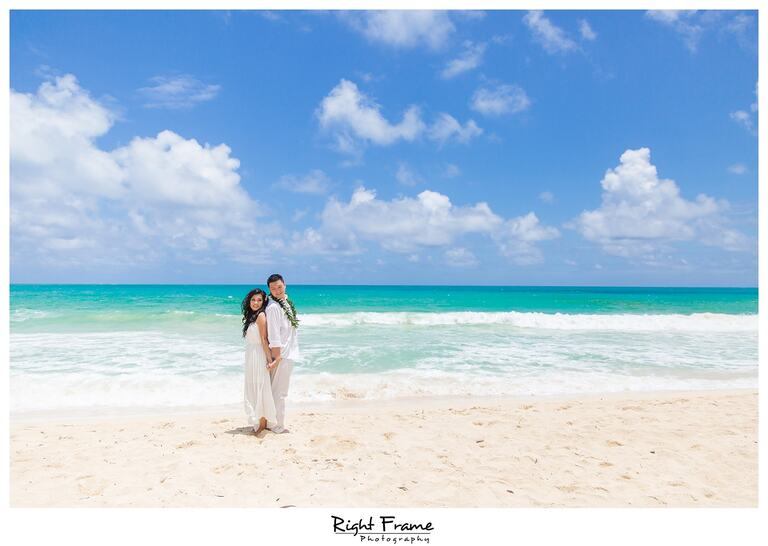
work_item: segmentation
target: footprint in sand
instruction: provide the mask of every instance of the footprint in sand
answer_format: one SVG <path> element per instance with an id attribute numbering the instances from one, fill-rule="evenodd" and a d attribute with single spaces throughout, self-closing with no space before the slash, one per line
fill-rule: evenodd
<path id="1" fill-rule="evenodd" d="M 183 449 L 197 445 L 199 445 L 199 443 L 195 441 L 187 441 L 176 446 L 176 449 Z"/>
<path id="2" fill-rule="evenodd" d="M 335 436 L 315 436 L 310 439 L 310 444 L 315 447 L 324 446 L 331 447 L 335 450 L 346 451 L 350 451 L 355 449 L 358 447 L 358 443 L 352 439 L 342 438 Z"/>
<path id="3" fill-rule="evenodd" d="M 609 467 L 614 465 L 610 462 L 604 461 L 600 463 L 599 462 L 599 466 L 604 467 Z"/>
<path id="4" fill-rule="evenodd" d="M 382 434 L 387 440 L 391 440 L 391 439 L 395 434 L 396 433 L 390 432 L 386 432 Z"/>
<path id="5" fill-rule="evenodd" d="M 337 445 L 337 447 L 344 451 L 352 450 L 358 447 L 358 443 L 353 440 L 349 439 L 339 439 Z"/>
<path id="6" fill-rule="evenodd" d="M 165 422 L 153 428 L 160 429 L 164 429 L 171 428 L 175 427 L 175 423 L 171 422 Z"/>
<path id="7" fill-rule="evenodd" d="M 613 447 L 622 446 L 625 445 L 620 442 L 615 440 L 609 440 L 605 443 L 610 446 Z"/>
<path id="8" fill-rule="evenodd" d="M 78 489 L 81 494 L 88 496 L 97 496 L 101 495 L 108 484 L 105 480 L 89 475 L 88 476 L 84 476 L 77 479 L 78 483 Z"/>

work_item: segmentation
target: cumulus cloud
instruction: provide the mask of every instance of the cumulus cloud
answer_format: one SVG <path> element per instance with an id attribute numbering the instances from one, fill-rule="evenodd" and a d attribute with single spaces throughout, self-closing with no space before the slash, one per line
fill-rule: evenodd
<path id="1" fill-rule="evenodd" d="M 451 248 L 445 251 L 444 256 L 446 264 L 455 267 L 471 267 L 477 265 L 478 262 L 473 252 L 463 247 L 457 247 L 455 248 Z"/>
<path id="2" fill-rule="evenodd" d="M 463 125 L 451 115 L 445 113 L 441 113 L 430 127 L 428 133 L 429 138 L 437 142 L 442 145 L 451 140 L 455 140 L 462 143 L 467 143 L 473 138 L 482 134 L 483 130 L 478 126 L 474 120 L 470 119 Z"/>
<path id="3" fill-rule="evenodd" d="M 753 17 L 740 12 L 717 10 L 650 10 L 645 13 L 647 18 L 671 29 L 682 39 L 685 46 L 691 53 L 697 53 L 700 41 L 706 32 L 716 31 L 721 35 L 733 35 L 744 48 L 750 45 L 748 34 L 754 22 Z"/>
<path id="4" fill-rule="evenodd" d="M 755 99 L 750 105 L 749 111 L 743 110 L 738 110 L 730 113 L 729 116 L 731 120 L 743 126 L 747 131 L 756 136 L 758 135 L 755 129 L 754 122 L 758 108 L 758 103 L 757 99 L 758 93 L 758 85 L 756 82 L 754 91 Z"/>
<path id="5" fill-rule="evenodd" d="M 593 41 L 597 39 L 597 35 L 587 20 L 581 19 L 579 22 L 579 31 L 583 39 L 589 41 Z"/>
<path id="6" fill-rule="evenodd" d="M 530 108 L 531 102 L 524 89 L 517 85 L 499 85 L 492 88 L 485 87 L 477 89 L 473 95 L 470 105 L 472 109 L 486 116 L 492 116 L 517 113 Z"/>
<path id="7" fill-rule="evenodd" d="M 478 67 L 482 62 L 486 47 L 485 43 L 475 43 L 468 40 L 464 42 L 464 50 L 458 57 L 449 61 L 441 73 L 441 77 L 445 79 L 449 79 Z"/>
<path id="8" fill-rule="evenodd" d="M 373 100 L 360 91 L 355 83 L 342 79 L 321 102 L 316 112 L 321 128 L 334 134 L 337 150 L 353 154 L 358 148 L 357 140 L 384 146 L 389 145 L 399 140 L 413 141 L 424 131 L 425 125 L 421 118 L 419 107 L 411 106 L 405 111 L 399 123 L 390 123 L 381 113 L 381 107 Z"/>
<path id="9" fill-rule="evenodd" d="M 406 162 L 400 162 L 396 174 L 396 178 L 398 182 L 404 185 L 411 186 L 415 185 L 423 181 L 420 176 L 411 169 Z"/>
<path id="10" fill-rule="evenodd" d="M 461 234 L 492 231 L 501 221 L 485 202 L 471 206 L 454 206 L 448 197 L 437 192 L 426 190 L 418 194 L 416 198 L 405 197 L 388 201 L 377 199 L 375 191 L 360 187 L 354 191 L 349 202 L 344 203 L 332 198 L 327 204 L 322 214 L 323 229 L 332 234 L 353 234 L 360 239 L 376 241 L 386 249 L 401 252 L 412 252 L 420 246 L 442 246 L 450 244 Z"/>
<path id="11" fill-rule="evenodd" d="M 672 179 L 659 179 L 656 167 L 650 162 L 650 151 L 647 147 L 635 150 L 627 150 L 620 156 L 620 165 L 613 169 L 608 169 L 601 182 L 603 190 L 601 206 L 597 209 L 582 212 L 572 224 L 586 239 L 597 243 L 609 254 L 650 259 L 661 249 L 668 249 L 673 242 L 695 240 L 729 250 L 745 250 L 748 246 L 747 238 L 742 234 L 728 227 L 724 214 L 728 207 L 727 201 L 716 199 L 701 193 L 693 201 L 683 198 L 677 185 Z"/>
<path id="12" fill-rule="evenodd" d="M 221 88 L 220 85 L 207 84 L 188 74 L 178 75 L 159 75 L 150 79 L 153 85 L 140 88 L 139 92 L 146 100 L 145 107 L 152 108 L 183 109 L 192 107 L 202 102 L 209 101 L 216 97 Z"/>
<path id="13" fill-rule="evenodd" d="M 729 172 L 739 175 L 744 174 L 748 171 L 745 165 L 740 163 L 736 163 L 729 166 L 728 169 Z"/>
<path id="14" fill-rule="evenodd" d="M 110 154 L 98 149 L 94 144 L 95 139 L 107 133 L 115 120 L 114 114 L 90 97 L 88 93 L 81 89 L 73 75 L 65 75 L 43 83 L 35 94 L 19 93 L 11 89 L 10 102 L 11 116 L 10 151 L 12 178 L 18 182 L 12 190 L 32 197 L 36 194 L 41 198 L 59 197 L 66 189 L 79 189 L 83 194 L 108 197 L 117 197 L 125 193 L 123 173 Z"/>
<path id="15" fill-rule="evenodd" d="M 578 50 L 578 45 L 568 36 L 564 30 L 556 26 L 545 16 L 541 10 L 531 10 L 522 19 L 531 32 L 534 39 L 544 48 L 547 53 L 556 54 L 567 53 L 573 51 Z"/>
<path id="16" fill-rule="evenodd" d="M 443 172 L 443 177 L 448 178 L 453 178 L 457 177 L 461 175 L 461 170 L 459 166 L 455 164 L 450 163 L 445 166 L 445 170 Z"/>
<path id="17" fill-rule="evenodd" d="M 455 28 L 448 14 L 443 11 L 411 10 L 382 10 L 378 11 L 347 11 L 338 13 L 341 20 L 351 28 L 365 36 L 369 41 L 382 44 L 396 48 L 404 49 L 425 46 L 431 50 L 440 50 L 446 45 Z"/>
<path id="18" fill-rule="evenodd" d="M 550 191 L 544 191 L 539 194 L 538 198 L 543 202 L 548 204 L 553 202 L 554 200 L 554 194 Z"/>
<path id="19" fill-rule="evenodd" d="M 380 105 L 361 91 L 354 82 L 342 79 L 321 102 L 316 112 L 321 129 L 333 137 L 336 150 L 343 153 L 359 155 L 363 146 L 367 144 L 387 146 L 399 141 L 413 141 L 424 135 L 442 145 L 451 140 L 465 143 L 482 133 L 482 129 L 471 119 L 463 125 L 448 113 L 439 113 L 432 125 L 427 125 L 422 119 L 420 109 L 416 106 L 409 106 L 398 123 L 391 122 L 382 115 Z"/>
<path id="20" fill-rule="evenodd" d="M 328 192 L 330 180 L 326 173 L 320 169 L 314 169 L 302 176 L 292 175 L 283 175 L 274 187 L 296 193 L 311 194 L 324 194 Z"/>
<path id="21" fill-rule="evenodd" d="M 43 83 L 35 93 L 21 93 L 11 90 L 11 234 L 13 255 L 40 263 L 104 265 L 132 265 L 157 261 L 173 250 L 192 260 L 197 249 L 242 258 L 241 249 L 250 237 L 274 230 L 274 226 L 255 224 L 257 207 L 240 185 L 239 164 L 226 145 L 210 146 L 166 130 L 153 137 L 136 137 L 126 145 L 111 151 L 101 149 L 94 140 L 110 131 L 116 117 L 80 86 L 73 75 L 68 74 Z"/>
<path id="22" fill-rule="evenodd" d="M 700 38 L 704 30 L 702 26 L 697 23 L 696 14 L 697 10 L 650 10 L 645 13 L 648 18 L 671 28 L 682 37 L 685 45 L 691 52 L 696 52 Z"/>
<path id="23" fill-rule="evenodd" d="M 543 256 L 536 243 L 542 241 L 556 238 L 560 236 L 559 230 L 553 227 L 542 225 L 535 213 L 531 212 L 525 215 L 507 220 L 500 229 L 494 235 L 501 253 L 520 265 L 528 265 L 543 262 Z"/>
<path id="24" fill-rule="evenodd" d="M 560 235 L 555 228 L 542 225 L 534 213 L 506 220 L 496 215 L 485 202 L 462 206 L 454 205 L 447 196 L 427 189 L 414 197 L 401 197 L 388 201 L 377 198 L 375 191 L 360 187 L 354 191 L 348 203 L 334 197 L 328 201 L 321 216 L 321 227 L 295 234 L 293 243 L 296 247 L 322 254 L 330 249 L 351 253 L 362 252 L 364 242 L 373 242 L 390 251 L 413 254 L 425 247 L 445 247 L 447 252 L 461 238 L 470 234 L 482 234 L 490 237 L 496 244 L 502 254 L 518 264 L 531 264 L 543 259 L 537 243 Z M 456 262 L 461 256 L 455 253 L 445 255 L 446 259 L 452 256 Z"/>

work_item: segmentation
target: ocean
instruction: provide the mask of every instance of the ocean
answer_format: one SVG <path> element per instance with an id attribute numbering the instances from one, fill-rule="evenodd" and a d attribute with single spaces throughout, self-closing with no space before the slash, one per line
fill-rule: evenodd
<path id="1" fill-rule="evenodd" d="M 298 311 L 301 360 L 295 365 L 288 402 L 317 402 L 348 399 L 390 399 L 402 397 L 449 396 L 547 395 L 631 391 L 739 388 L 758 388 L 758 289 L 749 288 L 500 287 L 446 286 L 287 286 Z M 10 285 L 10 404 L 12 413 L 45 410 L 212 406 L 242 404 L 244 343 L 241 333 L 240 303 L 252 286 L 220 285 Z"/>

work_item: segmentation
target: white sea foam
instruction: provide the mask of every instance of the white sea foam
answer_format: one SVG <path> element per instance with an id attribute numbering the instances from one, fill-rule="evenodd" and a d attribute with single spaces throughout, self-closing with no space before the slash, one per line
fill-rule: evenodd
<path id="1" fill-rule="evenodd" d="M 595 373 L 589 375 L 563 371 L 531 377 L 501 376 L 414 370 L 403 370 L 376 374 L 310 374 L 295 372 L 288 402 L 316 402 L 353 399 L 374 400 L 435 396 L 511 396 L 634 391 L 747 388 L 757 388 L 757 376 L 724 378 L 664 378 L 653 376 L 625 376 Z M 161 407 L 210 406 L 242 403 L 243 381 L 241 374 L 205 374 L 190 376 L 167 374 L 138 373 L 108 377 L 84 374 L 56 374 L 42 379 L 29 375 L 11 375 L 11 412 L 98 407 L 130 408 L 135 407 Z"/>
<path id="2" fill-rule="evenodd" d="M 758 331 L 758 316 L 708 313 L 680 314 L 578 314 L 527 312 L 446 312 L 442 313 L 398 312 L 356 312 L 351 313 L 307 314 L 300 316 L 302 325 L 314 327 L 345 327 L 357 325 L 405 325 L 428 326 L 451 325 L 508 325 L 513 327 L 564 330 L 645 331 L 707 331 L 718 332 L 741 331 Z"/>
<path id="3" fill-rule="evenodd" d="M 653 390 L 757 387 L 757 315 L 549 315 L 537 313 L 355 313 L 344 315 L 304 315 L 301 337 L 303 360 L 297 364 L 289 398 L 295 402 L 346 399 L 375 399 L 423 396 L 514 395 Z M 243 388 L 243 343 L 239 328 L 195 329 L 187 328 L 174 330 L 64 333 L 10 333 L 12 412 L 62 408 L 164 406 L 204 406 L 239 403 Z"/>
<path id="4" fill-rule="evenodd" d="M 38 319 L 45 318 L 51 316 L 51 313 L 45 311 L 22 308 L 14 309 L 10 314 L 10 322 L 22 322 L 33 319 Z"/>

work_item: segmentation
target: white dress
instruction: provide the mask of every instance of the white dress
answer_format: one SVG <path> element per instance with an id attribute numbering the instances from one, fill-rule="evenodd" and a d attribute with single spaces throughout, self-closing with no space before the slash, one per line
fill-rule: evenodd
<path id="1" fill-rule="evenodd" d="M 271 387 L 270 374 L 267 368 L 266 357 L 262 345 L 257 324 L 253 322 L 249 326 L 246 332 L 246 339 L 244 401 L 244 408 L 250 425 L 257 429 L 261 417 L 267 418 L 267 428 L 275 427 L 277 423 L 276 410 Z"/>

